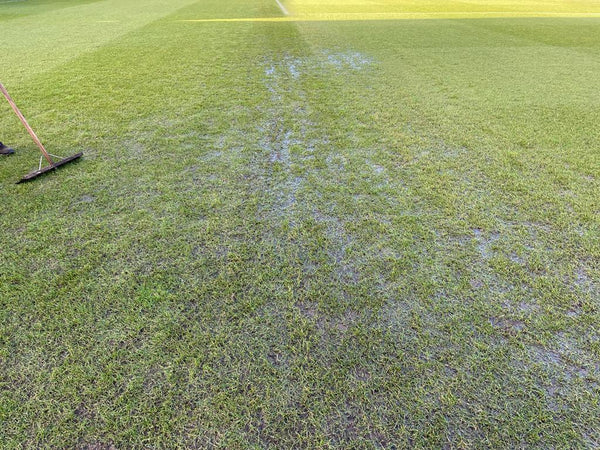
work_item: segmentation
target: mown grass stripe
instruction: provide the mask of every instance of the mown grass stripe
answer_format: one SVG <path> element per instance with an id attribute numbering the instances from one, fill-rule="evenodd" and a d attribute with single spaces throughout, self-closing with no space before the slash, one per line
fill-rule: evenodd
<path id="1" fill-rule="evenodd" d="M 573 13 L 551 12 L 475 12 L 471 13 L 463 12 L 458 12 L 454 13 L 341 13 L 296 15 L 289 17 L 267 17 L 233 18 L 189 19 L 180 19 L 179 22 L 322 22 L 351 21 L 412 20 L 437 19 L 471 19 L 494 18 L 600 18 L 600 13 Z"/>

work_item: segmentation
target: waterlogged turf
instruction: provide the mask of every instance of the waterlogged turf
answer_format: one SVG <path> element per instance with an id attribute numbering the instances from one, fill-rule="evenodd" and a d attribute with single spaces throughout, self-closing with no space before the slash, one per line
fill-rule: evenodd
<path id="1" fill-rule="evenodd" d="M 22 175 L 37 167 L 39 153 L 6 103 L 0 105 L 0 140 L 17 152 L 0 160 L 0 439 L 4 448 L 78 447 L 361 448 L 451 447 L 462 448 L 594 448 L 600 446 L 600 76 L 599 2 L 439 2 L 281 1 L 289 16 L 272 0 L 109 0 L 89 2 L 0 2 L 2 81 L 51 153 L 66 156 L 83 150 L 85 158 L 30 184 L 13 185 Z"/>

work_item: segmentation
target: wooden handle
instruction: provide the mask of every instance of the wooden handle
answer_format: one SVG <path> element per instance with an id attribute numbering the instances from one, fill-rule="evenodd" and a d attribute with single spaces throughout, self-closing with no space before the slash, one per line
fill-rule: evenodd
<path id="1" fill-rule="evenodd" d="M 29 133 L 33 140 L 39 148 L 50 165 L 54 165 L 53 161 L 41 142 L 33 130 L 28 123 L 26 119 L 20 111 L 4 86 L 0 82 L 0 90 L 12 108 L 13 110 Z"/>

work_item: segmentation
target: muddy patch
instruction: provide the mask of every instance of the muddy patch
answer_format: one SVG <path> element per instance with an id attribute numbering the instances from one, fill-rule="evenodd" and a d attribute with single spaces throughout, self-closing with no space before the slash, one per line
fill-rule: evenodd
<path id="1" fill-rule="evenodd" d="M 85 196 L 81 197 L 80 201 L 84 203 L 92 203 L 95 201 L 95 197 L 94 197 L 90 195 L 83 195 Z"/>
<path id="2" fill-rule="evenodd" d="M 477 246 L 478 251 L 482 259 L 487 260 L 491 259 L 495 255 L 494 244 L 498 241 L 500 237 L 499 233 L 494 232 L 487 234 L 483 232 L 483 230 L 475 228 L 473 232 Z"/>
<path id="3" fill-rule="evenodd" d="M 521 321 L 504 317 L 490 317 L 490 323 L 493 328 L 497 330 L 504 335 L 508 335 L 513 336 L 518 334 L 522 332 L 525 328 L 525 324 Z"/>
<path id="4" fill-rule="evenodd" d="M 317 330 L 321 333 L 324 340 L 332 337 L 332 335 L 342 335 L 346 333 L 356 324 L 360 321 L 361 317 L 359 313 L 351 309 L 347 309 L 340 313 L 328 313 L 319 309 L 317 305 L 309 301 L 302 301 L 295 304 L 302 317 L 315 325 Z"/>
<path id="5" fill-rule="evenodd" d="M 592 353 L 582 348 L 576 339 L 564 333 L 558 333 L 551 346 L 545 347 L 536 345 L 529 347 L 529 353 L 531 364 L 530 368 L 537 367 L 543 375 L 541 382 L 545 392 L 547 402 L 550 408 L 554 410 L 559 409 L 558 405 L 563 404 L 566 397 L 572 396 L 574 391 L 578 391 L 582 389 L 586 391 L 597 391 L 600 387 L 600 364 Z"/>
<path id="6" fill-rule="evenodd" d="M 117 450 L 117 446 L 116 448 L 113 444 L 111 444 L 100 442 L 96 442 L 94 443 L 83 444 L 80 448 L 87 450 Z"/>
<path id="7" fill-rule="evenodd" d="M 343 51 L 323 50 L 312 55 L 302 56 L 283 55 L 280 60 L 268 64 L 265 72 L 267 76 L 274 76 L 279 72 L 295 81 L 299 80 L 304 76 L 312 74 L 322 74 L 323 72 L 346 73 L 358 72 L 366 69 L 374 65 L 374 59 L 369 56 L 359 52 L 350 50 Z"/>
<path id="8" fill-rule="evenodd" d="M 593 298 L 600 299 L 600 282 L 592 277 L 592 272 L 589 268 L 585 267 L 579 267 L 575 270 L 574 279 L 574 284 L 580 291 L 593 297 Z"/>
<path id="9" fill-rule="evenodd" d="M 349 254 L 355 245 L 353 237 L 346 230 L 343 222 L 337 217 L 315 210 L 313 210 L 313 217 L 319 225 L 320 223 L 327 239 L 327 246 L 326 250 L 334 269 L 335 278 L 340 282 L 346 285 L 351 284 L 357 284 L 359 280 L 359 270 L 354 264 Z"/>
<path id="10" fill-rule="evenodd" d="M 374 63 L 374 60 L 370 57 L 359 52 L 353 51 L 338 52 L 323 50 L 321 55 L 325 64 L 334 68 L 339 71 L 346 70 L 358 71 L 370 66 Z"/>

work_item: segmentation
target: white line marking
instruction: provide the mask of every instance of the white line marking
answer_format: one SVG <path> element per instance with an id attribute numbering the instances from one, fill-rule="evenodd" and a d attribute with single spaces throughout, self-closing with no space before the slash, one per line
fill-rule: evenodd
<path id="1" fill-rule="evenodd" d="M 275 0 L 282 12 L 285 16 L 288 16 L 289 14 L 288 10 L 286 9 L 280 1 L 281 0 Z"/>

